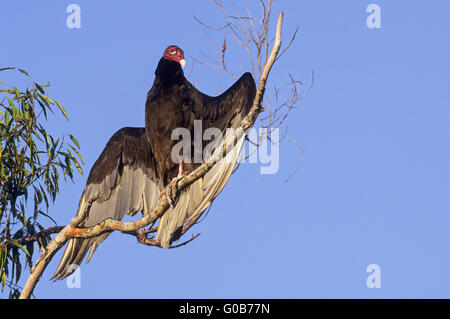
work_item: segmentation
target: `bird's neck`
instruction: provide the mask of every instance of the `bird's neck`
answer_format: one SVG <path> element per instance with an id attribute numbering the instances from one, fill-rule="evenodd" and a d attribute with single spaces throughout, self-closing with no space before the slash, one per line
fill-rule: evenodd
<path id="1" fill-rule="evenodd" d="M 158 66 L 155 72 L 156 79 L 154 80 L 159 80 L 163 84 L 167 85 L 172 83 L 181 81 L 184 77 L 183 71 L 179 63 L 161 58 L 158 64 Z"/>

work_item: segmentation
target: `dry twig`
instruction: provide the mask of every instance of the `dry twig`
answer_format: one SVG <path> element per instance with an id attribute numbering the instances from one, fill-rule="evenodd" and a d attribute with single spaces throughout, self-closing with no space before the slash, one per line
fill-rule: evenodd
<path id="1" fill-rule="evenodd" d="M 236 75 L 227 65 L 225 52 L 229 46 L 222 46 L 222 50 L 218 49 L 208 31 L 219 32 L 224 39 L 224 45 L 229 38 L 245 50 L 253 75 L 255 79 L 262 78 L 264 69 L 269 59 L 269 48 L 275 40 L 269 33 L 271 14 L 273 10 L 274 0 L 268 0 L 266 4 L 264 0 L 259 0 L 261 8 L 261 14 L 259 18 L 254 16 L 244 0 L 244 6 L 247 16 L 242 16 L 232 2 L 231 13 L 225 6 L 222 0 L 209 0 L 209 2 L 218 8 L 222 12 L 226 23 L 222 26 L 213 26 L 195 17 L 194 18 L 205 30 L 207 37 L 216 56 L 209 55 L 201 50 L 201 55 L 206 58 L 208 62 L 193 57 L 195 62 L 216 69 L 221 69 L 237 79 Z M 281 128 L 291 111 L 302 99 L 308 95 L 314 82 L 314 73 L 309 89 L 303 94 L 301 88 L 303 83 L 289 74 L 289 82 L 279 87 L 275 87 L 269 96 L 264 90 L 265 116 L 260 121 L 260 127 L 266 129 L 267 133 L 260 136 L 257 141 L 251 141 L 256 147 L 252 153 L 256 151 L 266 139 L 270 139 L 274 131 Z M 277 54 L 275 61 L 285 54 L 295 40 L 298 30 L 296 26 L 286 46 Z M 292 137 L 286 135 L 287 128 L 284 128 L 284 137 L 298 147 L 299 143 Z M 298 166 L 286 180 L 287 182 L 298 170 Z M 298 164 L 303 162 L 303 152 Z M 253 154 L 249 154 L 243 160 L 249 158 Z"/>

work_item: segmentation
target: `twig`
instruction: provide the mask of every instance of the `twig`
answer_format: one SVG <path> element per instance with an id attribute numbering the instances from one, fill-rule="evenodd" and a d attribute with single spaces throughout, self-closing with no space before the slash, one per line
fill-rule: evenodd
<path id="1" fill-rule="evenodd" d="M 155 240 L 151 238 L 148 238 L 144 232 L 145 231 L 138 230 L 134 232 L 136 233 L 128 233 L 131 235 L 135 235 L 139 243 L 149 246 L 157 247 L 162 248 L 161 245 L 160 241 Z M 197 234 L 192 236 L 190 239 L 183 242 L 179 244 L 168 247 L 170 249 L 177 248 L 186 245 L 195 239 L 201 234 L 199 233 Z"/>
<path id="2" fill-rule="evenodd" d="M 300 168 L 304 158 L 304 151 L 300 146 L 294 139 L 289 136 L 285 134 L 280 134 L 280 136 L 288 138 L 288 139 L 298 147 L 301 152 L 301 159 L 300 163 L 299 163 L 294 171 L 285 179 L 284 183 L 287 183 L 295 174 Z"/>

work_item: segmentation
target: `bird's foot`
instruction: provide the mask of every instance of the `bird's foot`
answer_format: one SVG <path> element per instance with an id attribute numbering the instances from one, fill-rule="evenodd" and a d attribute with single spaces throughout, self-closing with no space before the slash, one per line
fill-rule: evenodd
<path id="1" fill-rule="evenodd" d="M 174 178 L 172 180 L 166 187 L 166 189 L 161 193 L 160 198 L 164 195 L 166 195 L 170 205 L 173 207 L 175 200 L 174 200 L 179 190 L 178 185 L 178 181 L 182 179 L 185 175 L 185 173 L 183 169 L 183 163 L 184 162 L 180 161 L 178 175 Z"/>
<path id="2" fill-rule="evenodd" d="M 166 195 L 169 203 L 173 208 L 175 202 L 175 198 L 179 190 L 178 185 L 178 181 L 184 177 L 182 176 L 178 176 L 174 178 L 173 178 L 171 182 L 168 184 L 167 185 L 165 190 L 161 193 L 160 198 L 161 198 L 165 195 Z"/>

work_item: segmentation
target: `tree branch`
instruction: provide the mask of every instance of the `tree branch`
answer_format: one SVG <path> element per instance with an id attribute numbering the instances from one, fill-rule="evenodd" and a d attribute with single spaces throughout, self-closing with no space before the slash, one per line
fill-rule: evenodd
<path id="1" fill-rule="evenodd" d="M 40 232 L 33 235 L 28 236 L 17 239 L 16 240 L 20 245 L 24 245 L 30 243 L 30 242 L 34 242 L 46 237 L 52 234 L 58 233 L 65 227 L 63 226 L 53 226 Z M 9 242 L 5 244 L 6 248 L 10 248 L 15 247 L 15 243 Z"/>

